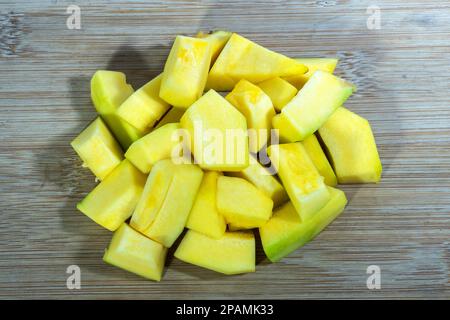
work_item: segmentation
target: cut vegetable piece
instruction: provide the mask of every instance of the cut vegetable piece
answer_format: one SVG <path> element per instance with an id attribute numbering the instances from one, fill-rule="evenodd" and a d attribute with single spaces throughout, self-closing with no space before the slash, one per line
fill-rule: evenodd
<path id="1" fill-rule="evenodd" d="M 295 87 L 285 80 L 279 77 L 275 77 L 257 84 L 270 98 L 276 111 L 280 112 L 285 105 L 296 95 L 298 91 Z"/>
<path id="2" fill-rule="evenodd" d="M 381 180 L 382 166 L 377 149 L 376 143 L 369 123 L 367 120 L 343 107 L 337 109 L 324 125 L 319 130 L 319 134 L 325 146 L 339 183 L 376 183 Z"/>
<path id="3" fill-rule="evenodd" d="M 108 248 L 105 252 L 103 259 L 107 263 L 136 274 L 148 279 L 159 281 L 161 280 L 167 249 L 160 244 L 148 238 L 134 230 L 124 222 L 114 234 Z"/>
<path id="4" fill-rule="evenodd" d="M 216 204 L 217 182 L 218 177 L 222 175 L 222 173 L 215 171 L 209 171 L 204 173 L 203 179 L 187 222 L 186 227 L 190 229 L 201 233 L 213 238 L 217 239 L 222 237 L 226 230 L 226 225 L 224 217 L 218 212 Z"/>
<path id="5" fill-rule="evenodd" d="M 186 129 L 190 137 L 190 148 L 195 158 L 196 163 L 203 169 L 220 171 L 239 171 L 247 167 L 249 162 L 247 126 L 245 117 L 241 113 L 219 94 L 211 89 L 192 105 L 185 113 L 180 121 L 182 128 Z"/>
<path id="6" fill-rule="evenodd" d="M 80 202 L 77 205 L 77 209 L 82 212 L 97 223 L 110 231 L 114 231 L 126 220 L 130 217 L 138 202 L 144 187 L 146 176 L 133 166 L 129 161 L 125 159 L 99 184 Z"/>
<path id="7" fill-rule="evenodd" d="M 151 225 L 145 232 L 149 237 L 161 243 L 166 247 L 171 247 L 175 241 L 182 232 L 185 226 L 202 180 L 203 173 L 201 169 L 195 165 L 189 164 L 178 164 L 174 170 L 176 170 L 165 199 L 156 217 Z"/>
<path id="8" fill-rule="evenodd" d="M 274 117 L 272 124 L 274 128 L 279 130 L 280 140 L 284 142 L 292 142 L 301 141 L 312 134 L 322 126 L 322 125 L 335 110 L 342 105 L 355 89 L 353 85 L 335 76 L 323 71 L 316 71 L 309 81 L 289 103 L 283 108 L 281 113 Z"/>
<path id="9" fill-rule="evenodd" d="M 119 165 L 123 158 L 123 153 L 119 145 L 107 127 L 101 119 L 102 118 L 96 118 L 93 122 L 76 137 L 71 143 L 71 145 L 83 162 L 83 165 L 89 168 L 99 180 L 103 180 L 111 171 Z"/>
<path id="10" fill-rule="evenodd" d="M 277 169 L 278 174 L 286 190 L 302 221 L 306 221 L 314 216 L 327 202 L 330 198 L 329 192 L 324 182 L 324 178 L 320 175 L 307 153 L 305 149 L 301 143 L 293 143 L 289 144 L 273 145 L 268 148 L 268 152 L 273 166 Z"/>
<path id="11" fill-rule="evenodd" d="M 320 175 L 324 177 L 324 181 L 327 185 L 332 187 L 337 185 L 337 179 L 335 174 L 319 142 L 314 134 L 305 139 L 302 143 L 310 158 L 314 164 L 318 171 Z"/>
<path id="12" fill-rule="evenodd" d="M 174 176 L 174 164 L 169 160 L 167 161 L 160 161 L 156 163 L 147 179 L 142 195 L 133 213 L 130 224 L 134 228 L 141 231 L 149 228 L 158 214 L 166 197 Z"/>
<path id="13" fill-rule="evenodd" d="M 209 69 L 211 56 L 211 49 L 208 41 L 202 39 L 182 36 L 177 36 L 171 50 L 165 65 L 159 94 L 162 99 L 174 106 L 182 108 L 187 108 L 198 99 L 202 95 L 205 85 Z"/>
<path id="14" fill-rule="evenodd" d="M 150 174 L 145 187 L 145 193 L 139 202 L 138 206 L 139 210 L 135 210 L 130 223 L 132 227 L 139 231 L 150 238 L 162 244 L 167 248 L 171 247 L 184 228 L 202 180 L 203 173 L 201 169 L 195 165 L 189 164 L 174 164 L 170 159 L 158 161 L 153 168 Z"/>
<path id="15" fill-rule="evenodd" d="M 240 80 L 231 92 L 226 96 L 226 100 L 236 107 L 246 118 L 250 134 L 249 147 L 250 152 L 256 153 L 267 144 L 270 134 L 271 122 L 275 112 L 270 98 L 266 95 L 262 89 L 246 80 Z"/>
<path id="16" fill-rule="evenodd" d="M 181 108 L 172 107 L 161 119 L 158 123 L 157 126 L 153 129 L 157 129 L 168 123 L 175 123 L 179 122 L 181 118 L 185 111 L 185 109 Z"/>
<path id="17" fill-rule="evenodd" d="M 209 42 L 211 47 L 211 66 L 213 65 L 217 58 L 229 39 L 231 37 L 232 33 L 228 31 L 215 31 L 215 32 L 207 34 L 200 32 L 196 35 L 197 38 L 201 38 Z"/>
<path id="18" fill-rule="evenodd" d="M 338 58 L 298 58 L 294 59 L 308 67 L 308 72 L 304 74 L 291 76 L 284 78 L 295 87 L 300 90 L 309 79 L 313 75 L 315 71 L 319 70 L 324 71 L 329 73 L 333 73 L 335 69 L 338 62 Z"/>
<path id="19" fill-rule="evenodd" d="M 233 33 L 211 69 L 206 86 L 207 88 L 214 89 L 218 91 L 231 91 L 239 80 L 245 79 L 253 83 L 258 83 L 271 78 L 279 76 L 290 76 L 300 74 L 304 74 L 308 70 L 306 66 L 292 59 L 263 47 L 235 33 Z"/>
<path id="20" fill-rule="evenodd" d="M 181 142 L 181 136 L 177 132 L 180 128 L 179 123 L 170 123 L 154 130 L 131 145 L 125 154 L 125 157 L 129 160 L 140 170 L 144 173 L 149 173 L 153 165 L 159 160 L 171 158 L 172 153 Z"/>
<path id="21" fill-rule="evenodd" d="M 247 180 L 250 182 L 272 199 L 274 203 L 274 208 L 287 201 L 288 201 L 288 196 L 284 188 L 278 180 L 264 167 L 256 161 L 240 172 L 229 172 L 228 175 L 242 178 Z"/>
<path id="22" fill-rule="evenodd" d="M 318 211 L 312 218 L 306 221 L 302 221 L 299 217 L 292 203 L 289 202 L 273 213 L 273 216 L 266 225 L 259 228 L 259 232 L 264 251 L 271 262 L 277 262 L 297 249 L 313 239 L 343 211 L 347 202 L 345 194 L 340 190 L 334 188 L 328 187 L 329 192 L 331 196 L 330 199 L 323 208 Z"/>
<path id="23" fill-rule="evenodd" d="M 217 187 L 217 209 L 225 218 L 226 222 L 232 224 L 237 227 L 244 228 L 252 228 L 259 227 L 265 224 L 271 216 L 273 207 L 273 201 L 267 195 L 245 179 L 233 177 L 222 176 L 218 178 Z"/>
<path id="24" fill-rule="evenodd" d="M 255 271 L 255 241 L 253 233 L 249 232 L 227 232 L 219 239 L 214 239 L 190 229 L 186 234 L 175 252 L 174 256 L 182 261 L 228 275 L 246 273 Z"/>
<path id="25" fill-rule="evenodd" d="M 136 128 L 144 132 L 149 132 L 154 125 L 164 114 L 170 107 L 170 105 L 160 98 L 159 95 L 162 75 L 160 74 L 135 92 L 122 103 L 118 109 L 117 114 L 123 119 Z"/>
<path id="26" fill-rule="evenodd" d="M 125 75 L 121 72 L 98 70 L 93 76 L 91 80 L 91 98 L 96 110 L 100 115 L 119 142 L 124 150 L 126 150 L 132 142 L 138 139 L 146 133 L 134 127 L 118 116 L 117 111 L 119 107 L 134 91 L 131 85 L 127 84 Z"/>

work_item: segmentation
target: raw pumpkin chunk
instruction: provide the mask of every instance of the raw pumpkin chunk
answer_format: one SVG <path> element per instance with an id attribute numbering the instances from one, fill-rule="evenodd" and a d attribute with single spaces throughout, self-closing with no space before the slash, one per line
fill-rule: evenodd
<path id="1" fill-rule="evenodd" d="M 278 174 L 286 190 L 289 197 L 302 221 L 305 221 L 313 217 L 327 202 L 330 198 L 329 192 L 324 182 L 324 178 L 320 175 L 307 153 L 305 149 L 301 143 L 291 143 L 289 144 L 273 145 L 268 148 L 268 153 L 273 166 L 277 169 Z"/>
<path id="2" fill-rule="evenodd" d="M 71 143 L 71 145 L 83 162 L 83 165 L 89 168 L 99 180 L 103 180 L 113 169 L 119 165 L 123 158 L 123 153 L 120 147 L 101 118 L 96 118 L 93 122 L 76 137 Z"/>
<path id="3" fill-rule="evenodd" d="M 133 166 L 129 161 L 125 159 L 99 184 L 80 202 L 77 205 L 77 209 L 82 212 L 97 223 L 110 231 L 114 231 L 126 220 L 131 216 L 138 202 L 144 187 L 146 176 Z"/>
<path id="4" fill-rule="evenodd" d="M 187 228 L 217 239 L 222 237 L 226 230 L 226 223 L 224 218 L 218 211 L 216 204 L 217 184 L 217 180 L 219 176 L 222 176 L 222 173 L 215 171 L 209 171 L 204 173 L 203 179 L 186 225 Z"/>
<path id="5" fill-rule="evenodd" d="M 181 138 L 177 133 L 180 128 L 179 123 L 170 123 L 154 130 L 131 145 L 125 154 L 125 157 L 129 160 L 140 170 L 144 173 L 149 173 L 153 165 L 158 161 L 164 159 L 171 158 L 172 154 L 176 147 L 180 144 Z"/>
<path id="6" fill-rule="evenodd" d="M 245 179 L 234 177 L 222 176 L 218 178 L 217 187 L 217 209 L 225 218 L 226 222 L 240 228 L 253 228 L 261 226 L 266 223 L 272 214 L 273 202 L 267 195 Z"/>
<path id="7" fill-rule="evenodd" d="M 327 185 L 332 187 L 337 185 L 337 179 L 335 174 L 319 142 L 314 134 L 302 141 L 302 143 L 310 158 L 314 164 L 318 171 L 320 175 L 324 177 L 324 181 Z"/>
<path id="8" fill-rule="evenodd" d="M 280 182 L 264 167 L 256 161 L 255 161 L 243 170 L 238 172 L 229 172 L 228 175 L 238 177 L 245 179 L 250 182 L 272 199 L 274 203 L 274 207 L 276 207 L 288 200 L 287 194 L 284 188 Z"/>
<path id="9" fill-rule="evenodd" d="M 312 134 L 322 126 L 322 125 L 335 110 L 342 105 L 355 89 L 353 85 L 331 74 L 321 71 L 316 71 L 309 81 L 287 105 L 283 109 L 280 114 L 276 115 L 273 119 L 272 124 L 274 128 L 279 130 L 280 140 L 286 142 L 292 142 L 301 141 Z"/>
<path id="10" fill-rule="evenodd" d="M 271 121 L 275 113 L 271 100 L 264 92 L 262 89 L 246 80 L 240 80 L 231 92 L 226 96 L 226 100 L 229 102 L 246 117 L 250 137 L 249 144 L 249 148 L 250 152 L 256 153 L 267 144 L 270 133 Z"/>
<path id="11" fill-rule="evenodd" d="M 134 228 L 141 231 L 149 228 L 156 217 L 166 197 L 174 176 L 174 164 L 169 160 L 163 160 L 156 163 L 147 179 L 142 195 L 133 213 L 130 224 Z"/>
<path id="12" fill-rule="evenodd" d="M 301 63 L 285 56 L 265 48 L 235 33 L 233 33 L 218 57 L 211 69 L 206 86 L 207 88 L 219 91 L 231 91 L 239 80 L 245 79 L 253 83 L 258 83 L 271 78 L 279 76 L 285 77 L 300 74 L 304 74 L 309 69 Z"/>
<path id="13" fill-rule="evenodd" d="M 117 111 L 119 107 L 134 91 L 131 85 L 127 84 L 125 75 L 121 72 L 100 70 L 93 75 L 91 82 L 91 98 L 96 110 L 100 115 L 119 142 L 124 150 L 126 150 L 132 142 L 138 139 L 146 133 L 131 125 L 118 116 Z"/>
<path id="14" fill-rule="evenodd" d="M 191 164 L 175 164 L 169 159 L 159 161 L 155 164 L 146 182 L 144 192 L 131 219 L 130 225 L 134 228 L 150 238 L 162 244 L 167 248 L 171 247 L 184 228 L 202 180 L 203 173 L 201 169 L 195 165 Z"/>
<path id="15" fill-rule="evenodd" d="M 303 64 L 308 67 L 308 72 L 304 74 L 291 76 L 284 78 L 295 87 L 300 90 L 304 85 L 308 81 L 315 71 L 319 70 L 324 71 L 329 73 L 333 73 L 335 69 L 338 62 L 338 58 L 296 58 L 295 60 Z"/>
<path id="16" fill-rule="evenodd" d="M 270 98 L 276 111 L 280 112 L 285 105 L 296 95 L 298 91 L 295 87 L 285 80 L 279 77 L 275 77 L 262 82 L 257 84 Z"/>
<path id="17" fill-rule="evenodd" d="M 232 33 L 228 31 L 215 31 L 215 32 L 207 34 L 200 32 L 196 35 L 197 38 L 201 38 L 209 42 L 211 47 L 211 66 L 213 65 L 217 58 L 229 39 L 231 37 Z"/>
<path id="18" fill-rule="evenodd" d="M 190 229 L 185 235 L 177 249 L 174 256 L 182 261 L 228 275 L 246 273 L 255 271 L 255 241 L 253 233 L 249 232 L 227 232 L 219 239 L 214 239 Z"/>
<path id="19" fill-rule="evenodd" d="M 108 248 L 105 251 L 103 258 L 105 262 L 120 268 L 152 280 L 160 281 L 162 276 L 167 250 L 160 244 L 148 238 L 134 230 L 124 222 L 114 234 Z"/>
<path id="20" fill-rule="evenodd" d="M 161 119 L 158 123 L 154 129 L 157 129 L 168 123 L 175 123 L 179 122 L 181 118 L 185 111 L 185 109 L 181 108 L 172 107 Z"/>
<path id="21" fill-rule="evenodd" d="M 297 249 L 313 239 L 343 211 L 347 202 L 345 194 L 340 190 L 328 186 L 330 195 L 330 199 L 323 208 L 318 211 L 312 218 L 306 221 L 302 221 L 299 217 L 292 203 L 289 202 L 274 212 L 273 216 L 267 224 L 259 228 L 259 231 L 264 251 L 271 262 L 277 262 Z"/>
<path id="22" fill-rule="evenodd" d="M 319 134 L 325 146 L 339 183 L 376 183 L 381 180 L 382 166 L 377 149 L 376 143 L 369 123 L 367 120 L 343 107 L 335 111 L 332 115 L 319 130 Z"/>
<path id="23" fill-rule="evenodd" d="M 187 108 L 197 100 L 202 95 L 205 85 L 210 65 L 211 55 L 211 51 L 209 42 L 202 39 L 183 36 L 177 36 L 168 57 L 165 65 L 159 94 L 161 98 L 171 105 L 182 108 Z"/>
<path id="24" fill-rule="evenodd" d="M 136 128 L 144 132 L 149 132 L 154 125 L 164 114 L 170 107 L 170 105 L 160 98 L 159 95 L 162 75 L 160 74 L 135 92 L 122 103 L 118 109 L 117 114 L 123 119 Z"/>
<path id="25" fill-rule="evenodd" d="M 247 126 L 245 117 L 225 99 L 219 94 L 213 90 L 210 90 L 199 99 L 185 112 L 180 121 L 181 127 L 187 130 L 190 138 L 189 144 L 190 149 L 200 167 L 207 170 L 226 171 L 238 171 L 247 167 L 249 162 Z"/>

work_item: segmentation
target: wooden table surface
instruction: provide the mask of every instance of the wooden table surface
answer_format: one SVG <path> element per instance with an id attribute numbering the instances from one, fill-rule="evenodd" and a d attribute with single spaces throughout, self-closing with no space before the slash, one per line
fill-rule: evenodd
<path id="1" fill-rule="evenodd" d="M 3 221 L 0 227 L 0 298 L 94 298 L 98 299 L 257 298 L 450 298 L 449 271 L 450 241 L 450 2 L 438 0 L 416 1 L 356 1 L 226 1 L 76 1 L 81 10 L 81 30 L 68 30 L 66 7 L 74 1 L 0 1 L 0 209 Z M 263 45 L 293 57 L 340 57 L 337 73 L 358 85 L 359 91 L 348 100 L 347 107 L 370 120 L 378 145 L 384 169 L 382 184 L 343 186 L 350 201 L 345 213 L 315 240 L 279 263 L 270 264 L 259 247 L 257 273 L 227 277 L 170 258 L 161 283 L 151 282 L 103 263 L 102 256 L 112 234 L 94 223 L 75 209 L 75 205 L 95 184 L 93 176 L 80 163 L 69 143 L 95 116 L 89 93 L 89 79 L 97 68 L 124 71 L 135 89 L 161 71 L 172 41 L 177 34 L 194 35 L 198 30 L 228 29 L 239 33 Z M 69 290 L 66 286 L 68 265 L 78 265 L 81 269 L 81 290 Z M 381 270 L 381 290 L 368 290 L 366 268 L 377 264 Z M 368 5 L 376 5 L 380 8 L 381 29 L 367 28 Z"/>

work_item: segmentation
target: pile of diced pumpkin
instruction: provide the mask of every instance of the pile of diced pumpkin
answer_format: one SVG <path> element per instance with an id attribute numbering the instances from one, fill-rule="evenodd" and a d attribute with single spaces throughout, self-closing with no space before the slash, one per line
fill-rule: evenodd
<path id="1" fill-rule="evenodd" d="M 237 274 L 255 271 L 255 236 L 259 236 L 265 253 L 270 261 L 277 262 L 315 237 L 343 211 L 347 201 L 345 194 L 335 187 L 339 183 L 375 183 L 380 181 L 382 168 L 372 131 L 367 120 L 345 108 L 343 104 L 355 90 L 355 86 L 332 74 L 338 61 L 333 58 L 291 58 L 267 49 L 236 33 L 219 31 L 208 34 L 199 33 L 196 37 L 177 36 L 161 74 L 136 91 L 128 84 L 124 73 L 112 71 L 96 71 L 91 80 L 91 95 L 94 106 L 99 115 L 71 144 L 86 166 L 101 181 L 76 207 L 98 224 L 114 233 L 102 259 L 108 263 L 153 280 L 161 280 L 168 248 L 178 243 L 174 256 L 185 262 L 226 274 Z M 211 139 L 206 130 L 225 135 L 231 130 L 242 132 L 211 150 Z"/>

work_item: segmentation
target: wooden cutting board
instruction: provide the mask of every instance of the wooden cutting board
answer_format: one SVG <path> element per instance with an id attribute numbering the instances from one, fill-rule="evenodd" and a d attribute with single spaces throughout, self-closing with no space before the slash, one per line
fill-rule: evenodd
<path id="1" fill-rule="evenodd" d="M 450 298 L 449 273 L 450 243 L 450 3 L 446 1 L 355 1 L 235 1 L 76 1 L 81 11 L 81 29 L 68 29 L 66 9 L 71 2 L 42 0 L 12 4 L 0 3 L 0 207 L 3 222 L 0 226 L 0 298 L 106 298 L 129 299 L 224 298 Z M 357 84 L 359 91 L 348 100 L 347 107 L 370 120 L 378 145 L 384 169 L 382 184 L 342 186 L 350 201 L 344 213 L 315 240 L 279 263 L 270 265 L 259 246 L 257 273 L 227 277 L 170 258 L 162 282 L 151 282 L 102 263 L 102 256 L 112 234 L 95 224 L 75 209 L 75 205 L 95 184 L 93 176 L 80 163 L 69 143 L 96 115 L 90 101 L 89 80 L 96 69 L 108 69 L 124 71 L 135 89 L 160 72 L 175 34 L 191 35 L 213 29 L 228 29 L 239 33 L 269 48 L 293 57 L 340 57 L 337 74 Z M 66 288 L 67 269 L 72 264 L 81 268 L 81 290 Z M 367 286 L 367 268 L 372 265 L 380 266 L 381 274 L 381 289 L 369 290 Z M 376 28 L 377 13 L 369 4 L 377 4 L 381 18 L 380 29 Z"/>

